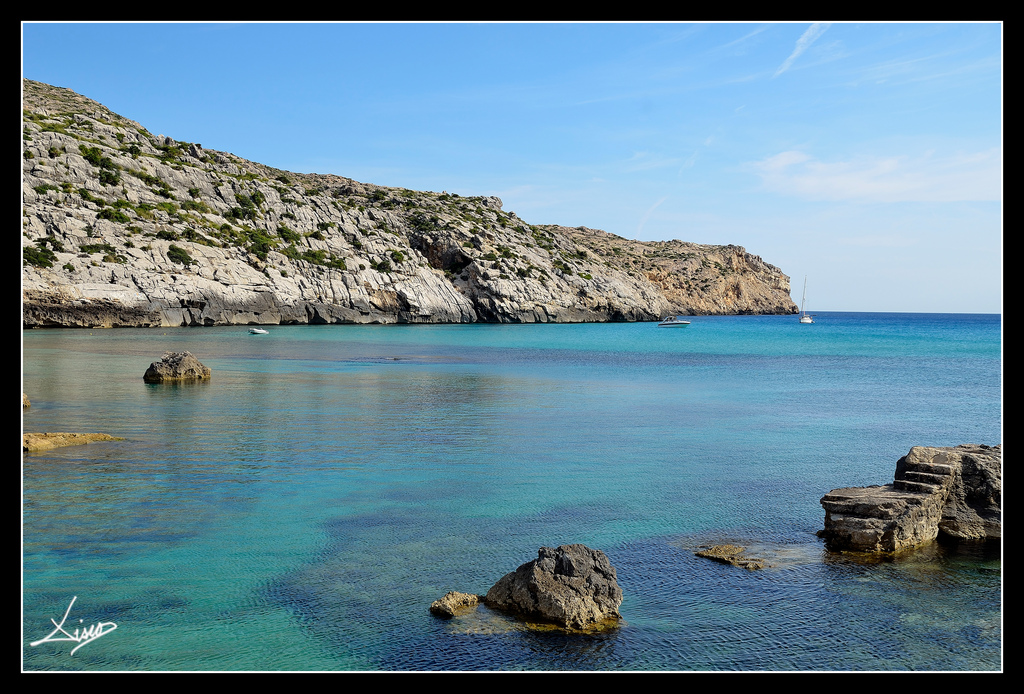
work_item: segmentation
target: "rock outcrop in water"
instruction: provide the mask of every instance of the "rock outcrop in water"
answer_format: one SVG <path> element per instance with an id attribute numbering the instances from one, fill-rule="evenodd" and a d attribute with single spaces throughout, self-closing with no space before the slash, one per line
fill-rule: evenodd
<path id="1" fill-rule="evenodd" d="M 893 552 L 933 540 L 941 534 L 960 540 L 996 539 L 1001 537 L 1001 445 L 993 446 L 967 444 L 949 448 L 915 447 L 897 462 L 894 483 L 886 485 L 832 490 L 820 500 L 825 512 L 825 527 L 819 533 L 830 550 L 845 551 Z"/>
<path id="2" fill-rule="evenodd" d="M 694 553 L 695 555 L 701 557 L 743 568 L 750 570 L 764 569 L 768 565 L 765 559 L 753 557 L 749 557 L 745 555 L 746 548 L 731 544 L 723 544 L 704 547 Z"/>
<path id="3" fill-rule="evenodd" d="M 449 591 L 446 595 L 431 604 L 430 608 L 430 612 L 442 618 L 450 618 L 464 611 L 476 606 L 480 601 L 481 596 L 455 591 Z"/>
<path id="4" fill-rule="evenodd" d="M 618 610 L 623 598 L 622 589 L 618 586 L 616 572 L 603 552 L 591 549 L 581 544 L 559 546 L 555 549 L 543 546 L 538 553 L 538 558 L 522 565 L 502 578 L 489 590 L 484 599 L 487 606 L 516 614 L 528 620 L 550 623 L 573 632 L 605 628 L 616 625 L 620 617 Z"/>
<path id="5" fill-rule="evenodd" d="M 116 441 L 122 441 L 122 438 L 100 433 L 81 433 L 48 432 L 44 433 L 23 433 L 23 452 L 38 452 L 60 447 L 88 444 L 93 442 Z"/>
<path id="6" fill-rule="evenodd" d="M 189 351 L 183 352 L 166 352 L 161 360 L 152 363 L 143 376 L 145 382 L 153 383 L 201 381 L 211 379 L 211 369 L 203 364 L 193 355 Z"/>
<path id="7" fill-rule="evenodd" d="M 592 229 L 530 224 L 504 209 L 498 197 L 466 197 L 365 184 L 343 177 L 282 171 L 192 143 L 153 135 L 141 126 L 70 90 L 23 80 L 23 326 L 32 327 L 197 326 L 235 324 L 446 322 L 563 322 L 652 320 L 667 314 L 770 314 L 798 312 L 789 295 L 789 277 L 740 246 L 700 245 L 678 241 L 641 243 Z"/>

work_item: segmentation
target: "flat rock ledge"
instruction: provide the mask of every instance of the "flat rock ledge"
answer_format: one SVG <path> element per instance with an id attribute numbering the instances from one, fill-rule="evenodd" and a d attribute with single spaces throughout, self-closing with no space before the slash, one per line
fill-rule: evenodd
<path id="1" fill-rule="evenodd" d="M 824 529 L 818 532 L 830 551 L 893 552 L 914 547 L 942 536 L 958 540 L 1001 539 L 1001 445 L 964 444 L 945 448 L 915 446 L 897 462 L 893 483 L 866 487 L 834 489 L 820 499 L 825 512 Z"/>
<path id="2" fill-rule="evenodd" d="M 78 445 L 101 441 L 121 441 L 123 438 L 100 433 L 23 433 L 23 452 L 37 452 L 60 447 Z"/>
<path id="3" fill-rule="evenodd" d="M 211 376 L 211 369 L 200 363 L 198 359 L 188 351 L 182 352 L 166 352 L 160 361 L 152 363 L 143 376 L 145 383 L 185 382 L 208 380 Z"/>
<path id="4" fill-rule="evenodd" d="M 750 570 L 764 569 L 768 564 L 765 559 L 744 556 L 746 548 L 730 544 L 703 547 L 694 553 L 695 555 L 701 557 L 743 568 Z"/>

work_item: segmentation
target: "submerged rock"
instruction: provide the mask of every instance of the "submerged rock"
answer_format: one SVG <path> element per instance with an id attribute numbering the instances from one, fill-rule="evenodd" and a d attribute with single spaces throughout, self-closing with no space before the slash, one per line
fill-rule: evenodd
<path id="1" fill-rule="evenodd" d="M 27 433 L 23 434 L 23 452 L 37 452 L 59 447 L 78 445 L 101 441 L 120 441 L 125 439 L 101 433 Z"/>
<path id="2" fill-rule="evenodd" d="M 203 364 L 189 352 L 167 352 L 160 361 L 152 363 L 143 376 L 146 383 L 178 382 L 204 380 L 211 378 L 211 370 Z"/>
<path id="3" fill-rule="evenodd" d="M 915 447 L 898 461 L 893 484 L 832 490 L 820 500 L 825 512 L 825 528 L 817 534 L 825 539 L 827 548 L 834 551 L 892 552 L 912 547 L 937 538 L 941 534 L 958 540 L 997 539 L 1001 537 L 1001 445 L 993 446 L 965 444 L 949 448 Z"/>
<path id="4" fill-rule="evenodd" d="M 454 591 L 450 591 L 439 600 L 433 602 L 429 608 L 431 613 L 444 618 L 449 618 L 453 617 L 460 612 L 475 606 L 479 603 L 481 596 Z"/>
<path id="5" fill-rule="evenodd" d="M 624 596 L 617 582 L 616 571 L 604 553 L 581 544 L 571 544 L 555 548 L 543 547 L 538 550 L 538 558 L 522 565 L 499 580 L 486 594 L 484 601 L 488 607 L 511 612 L 529 620 L 544 622 L 572 631 L 599 629 L 616 625 L 621 616 L 617 610 Z"/>
<path id="6" fill-rule="evenodd" d="M 764 559 L 744 556 L 746 548 L 730 544 L 708 546 L 694 553 L 698 556 L 729 564 L 750 570 L 764 569 L 768 564 Z"/>

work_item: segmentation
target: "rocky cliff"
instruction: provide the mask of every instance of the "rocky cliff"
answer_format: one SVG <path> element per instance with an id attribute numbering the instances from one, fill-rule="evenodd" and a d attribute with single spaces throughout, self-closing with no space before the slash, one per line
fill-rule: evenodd
<path id="1" fill-rule="evenodd" d="M 529 224 L 503 209 L 501 199 L 382 187 L 337 176 L 286 172 L 192 143 L 152 135 L 143 126 L 69 90 L 27 80 L 23 84 L 23 326 L 172 326 L 191 325 L 402 322 L 560 322 L 652 320 L 667 314 L 755 314 L 796 313 L 786 274 L 740 247 L 670 242 L 637 242 L 592 229 Z"/>

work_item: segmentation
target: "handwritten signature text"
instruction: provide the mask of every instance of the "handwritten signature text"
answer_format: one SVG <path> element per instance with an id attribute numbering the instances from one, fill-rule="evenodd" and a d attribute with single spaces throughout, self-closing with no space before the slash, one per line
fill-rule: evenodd
<path id="1" fill-rule="evenodd" d="M 78 644 L 71 652 L 71 656 L 82 646 L 103 636 L 117 628 L 117 624 L 110 622 L 101 622 L 82 628 L 76 628 L 73 633 L 69 633 L 64 627 L 66 621 L 77 596 L 74 596 L 59 623 L 53 619 L 49 620 L 54 624 L 55 628 L 52 632 L 42 639 L 31 643 L 30 646 L 34 647 L 43 643 L 61 641 L 72 641 Z M 80 619 L 80 624 L 84 621 Z"/>

